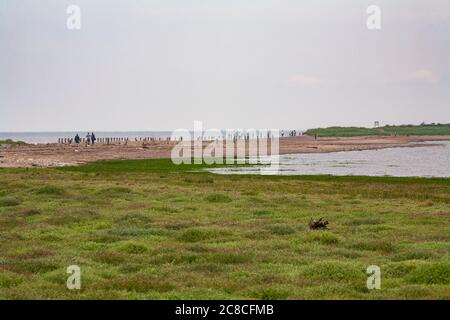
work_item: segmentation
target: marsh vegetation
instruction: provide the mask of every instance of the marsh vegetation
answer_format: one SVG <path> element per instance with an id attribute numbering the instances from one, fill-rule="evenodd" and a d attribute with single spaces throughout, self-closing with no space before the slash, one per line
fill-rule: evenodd
<path id="1" fill-rule="evenodd" d="M 208 299 L 283 299 L 346 298 L 369 299 L 402 298 L 449 299 L 450 295 L 450 179 L 307 176 L 222 176 L 199 171 L 197 166 L 175 166 L 168 160 L 137 160 L 133 161 L 105 161 L 77 167 L 57 168 L 0 169 L 0 298 L 5 299 L 179 299 L 203 298 Z M 382 274 L 382 290 L 368 290 L 366 286 L 366 268 L 370 265 L 380 265 Z M 70 265 L 79 265 L 82 273 L 82 289 L 71 291 L 66 288 L 66 268 Z M 308 223 L 312 217 L 324 217 L 330 222 L 327 230 L 309 230 Z"/>

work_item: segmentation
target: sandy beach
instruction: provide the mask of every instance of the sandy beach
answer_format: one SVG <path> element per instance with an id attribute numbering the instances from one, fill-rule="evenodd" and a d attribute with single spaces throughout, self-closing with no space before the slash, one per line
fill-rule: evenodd
<path id="1" fill-rule="evenodd" d="M 49 167 L 75 165 L 101 160 L 126 159 L 155 159 L 170 158 L 171 151 L 177 142 L 155 141 L 153 142 L 130 142 L 126 145 L 122 144 L 97 144 L 93 146 L 61 144 L 15 145 L 1 145 L 0 150 L 0 167 Z M 321 153 L 360 150 L 369 150 L 394 147 L 415 147 L 420 146 L 419 142 L 430 141 L 438 141 L 450 140 L 450 136 L 406 136 L 372 137 L 330 138 L 320 138 L 316 140 L 312 137 L 302 136 L 300 137 L 286 137 L 280 139 L 280 154 Z M 209 142 L 204 142 L 205 147 Z"/>

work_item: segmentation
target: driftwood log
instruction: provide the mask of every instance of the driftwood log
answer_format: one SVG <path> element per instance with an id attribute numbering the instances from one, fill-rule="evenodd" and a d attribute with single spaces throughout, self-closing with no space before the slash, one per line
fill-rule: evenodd
<path id="1" fill-rule="evenodd" d="M 329 223 L 328 221 L 321 218 L 319 220 L 313 219 L 311 218 L 309 225 L 310 229 L 314 230 L 319 229 L 326 229 Z"/>

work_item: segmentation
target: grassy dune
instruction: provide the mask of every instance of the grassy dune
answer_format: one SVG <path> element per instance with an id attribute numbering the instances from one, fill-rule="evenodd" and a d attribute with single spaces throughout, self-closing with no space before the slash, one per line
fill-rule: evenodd
<path id="1" fill-rule="evenodd" d="M 322 137 L 342 137 L 365 136 L 413 135 L 450 135 L 450 124 L 431 124 L 429 125 L 410 125 L 390 126 L 386 126 L 378 128 L 350 127 L 339 127 L 319 128 L 307 130 L 305 134 L 313 136 L 313 135 L 317 134 Z"/>
<path id="2" fill-rule="evenodd" d="M 7 140 L 0 140 L 0 145 L 26 145 L 26 143 L 22 141 L 14 141 L 10 139 L 5 139 Z"/>
<path id="3" fill-rule="evenodd" d="M 342 298 L 375 299 L 395 298 L 406 299 L 450 299 L 450 179 L 423 179 L 313 176 L 309 177 L 223 176 L 194 172 L 190 166 L 177 167 L 165 160 L 100 162 L 80 167 L 53 169 L 0 169 L 0 299 L 57 299 L 61 298 L 139 299 L 216 298 L 285 299 Z M 66 290 L 66 267 L 77 264 L 82 270 L 82 291 Z M 366 268 L 370 265 L 380 265 L 382 274 L 382 289 L 369 291 L 366 287 Z M 307 226 L 310 217 L 326 217 L 330 222 L 329 231 L 310 231 Z"/>

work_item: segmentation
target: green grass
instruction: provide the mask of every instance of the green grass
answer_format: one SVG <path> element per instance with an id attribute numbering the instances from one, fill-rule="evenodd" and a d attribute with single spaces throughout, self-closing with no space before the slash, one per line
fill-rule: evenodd
<path id="1" fill-rule="evenodd" d="M 259 299 L 450 299 L 450 179 L 391 178 L 387 177 L 277 176 L 234 176 L 214 175 L 200 170 L 206 166 L 176 166 L 167 160 L 141 160 L 137 161 L 102 161 L 83 166 L 60 168 L 0 169 L 0 299 Z M 66 268 L 71 265 L 79 265 L 82 273 L 82 291 L 71 291 L 66 288 Z M 366 268 L 370 265 L 379 265 L 382 273 L 382 289 L 371 291 L 366 288 Z M 312 217 L 329 219 L 329 230 L 310 231 L 307 224 Z"/>
<path id="2" fill-rule="evenodd" d="M 342 137 L 365 136 L 378 136 L 401 135 L 450 135 L 450 124 L 426 124 L 421 125 L 409 125 L 387 126 L 376 128 L 354 127 L 334 127 L 309 129 L 304 133 L 313 137 L 316 134 L 321 137 Z"/>
<path id="3" fill-rule="evenodd" d="M 10 139 L 5 139 L 7 140 L 0 140 L 0 145 L 26 145 L 26 143 L 22 141 L 14 141 Z"/>

